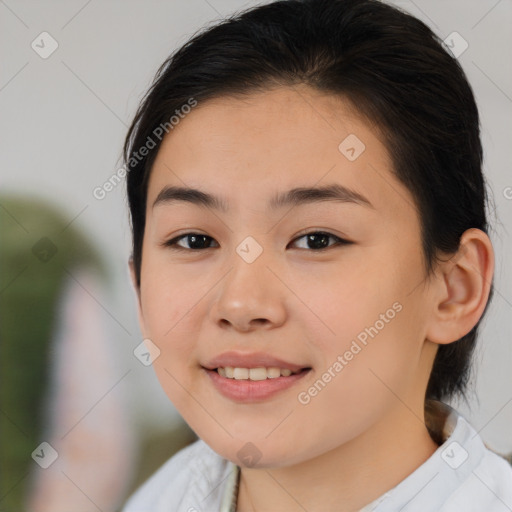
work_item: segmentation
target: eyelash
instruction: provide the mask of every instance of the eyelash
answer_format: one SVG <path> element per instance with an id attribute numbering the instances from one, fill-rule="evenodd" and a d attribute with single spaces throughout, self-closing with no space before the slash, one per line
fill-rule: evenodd
<path id="1" fill-rule="evenodd" d="M 310 231 L 312 232 L 305 233 L 295 238 L 292 242 L 293 242 L 310 235 L 325 235 L 335 240 L 336 243 L 320 249 L 301 249 L 303 250 L 307 250 L 311 252 L 324 252 L 329 249 L 336 247 L 353 244 L 354 243 L 327 232 L 321 231 Z M 215 248 L 213 247 L 209 247 L 201 249 L 190 249 L 176 245 L 180 240 L 189 236 L 196 235 L 208 238 L 208 239 L 215 240 L 211 237 L 200 233 L 190 232 L 181 235 L 163 243 L 162 245 L 176 251 L 193 252 L 197 252 Z"/>

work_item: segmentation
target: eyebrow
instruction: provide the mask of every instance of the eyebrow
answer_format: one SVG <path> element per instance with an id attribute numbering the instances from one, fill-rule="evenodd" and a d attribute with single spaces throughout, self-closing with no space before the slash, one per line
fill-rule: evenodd
<path id="1" fill-rule="evenodd" d="M 351 189 L 339 184 L 332 184 L 320 187 L 300 187 L 276 194 L 269 202 L 268 206 L 272 211 L 287 206 L 297 206 L 326 201 L 357 204 L 374 209 L 374 207 L 368 199 L 359 193 Z M 227 202 L 222 198 L 218 197 L 197 189 L 184 187 L 172 186 L 165 186 L 159 193 L 157 197 L 153 203 L 152 208 L 158 205 L 168 204 L 181 201 L 225 212 L 229 210 Z"/>

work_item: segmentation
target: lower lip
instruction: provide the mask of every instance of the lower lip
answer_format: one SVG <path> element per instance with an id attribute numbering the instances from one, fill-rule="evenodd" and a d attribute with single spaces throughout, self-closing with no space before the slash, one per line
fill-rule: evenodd
<path id="1" fill-rule="evenodd" d="M 229 379 L 218 374 L 217 370 L 212 370 L 204 369 L 212 381 L 217 390 L 223 395 L 228 398 L 235 401 L 248 403 L 266 400 L 280 392 L 288 389 L 305 377 L 310 371 L 310 369 L 304 370 L 296 374 L 293 374 L 287 377 L 282 376 L 277 378 L 258 381 Z"/>

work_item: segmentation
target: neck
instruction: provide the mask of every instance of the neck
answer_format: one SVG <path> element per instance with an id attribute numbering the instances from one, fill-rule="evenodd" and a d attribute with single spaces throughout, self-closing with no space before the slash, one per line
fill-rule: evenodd
<path id="1" fill-rule="evenodd" d="M 314 458 L 293 466 L 266 469 L 242 468 L 237 505 L 237 512 L 321 512 L 329 511 L 346 512 L 356 512 L 379 497 L 402 481 L 429 458 L 439 446 L 431 438 L 424 424 L 423 414 L 417 416 L 401 404 L 397 408 L 356 438 Z"/>

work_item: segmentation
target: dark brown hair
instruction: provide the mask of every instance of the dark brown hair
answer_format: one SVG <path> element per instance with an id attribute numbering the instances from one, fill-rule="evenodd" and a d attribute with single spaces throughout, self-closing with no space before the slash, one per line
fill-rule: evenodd
<path id="1" fill-rule="evenodd" d="M 444 47 L 439 39 L 423 22 L 396 8 L 376 0 L 281 0 L 246 10 L 197 33 L 163 63 L 136 114 L 125 141 L 124 158 L 127 171 L 127 189 L 133 237 L 133 260 L 139 287 L 148 180 L 161 140 L 162 125 L 170 132 L 169 119 L 192 99 L 200 103 L 222 96 L 238 96 L 277 87 L 305 84 L 315 89 L 342 97 L 383 132 L 396 176 L 412 193 L 421 223 L 422 246 L 427 277 L 431 274 L 441 253 L 456 254 L 463 231 L 473 227 L 487 232 L 485 181 L 482 172 L 482 149 L 479 130 L 479 115 L 471 88 L 459 63 Z M 439 347 L 426 393 L 427 398 L 442 399 L 458 394 L 464 396 L 469 377 L 470 363 L 477 336 L 478 322 L 470 332 L 459 340 Z M 151 140 L 151 148 L 143 158 L 137 151 Z"/>

